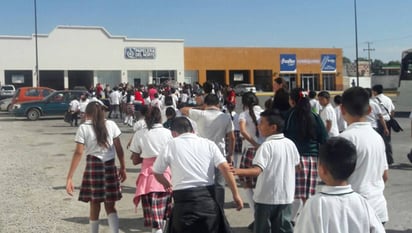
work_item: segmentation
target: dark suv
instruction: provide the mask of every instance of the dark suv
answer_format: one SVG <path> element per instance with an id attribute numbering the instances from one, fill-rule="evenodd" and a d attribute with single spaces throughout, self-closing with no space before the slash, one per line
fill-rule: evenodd
<path id="1" fill-rule="evenodd" d="M 70 101 L 75 97 L 79 98 L 85 91 L 75 90 L 64 90 L 62 91 L 56 91 L 47 96 L 41 101 L 34 101 L 24 102 L 13 105 L 12 113 L 17 117 L 26 117 L 30 120 L 38 120 L 42 116 L 63 116 L 67 110 L 69 106 Z"/>

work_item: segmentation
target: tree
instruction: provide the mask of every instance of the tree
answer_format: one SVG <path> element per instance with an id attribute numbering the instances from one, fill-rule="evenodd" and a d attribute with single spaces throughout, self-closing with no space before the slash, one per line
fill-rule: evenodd
<path id="1" fill-rule="evenodd" d="M 371 72 L 374 74 L 380 74 L 382 67 L 383 65 L 384 67 L 384 63 L 381 60 L 377 59 L 373 60 L 373 61 L 371 65 L 372 66 L 371 68 Z"/>
<path id="2" fill-rule="evenodd" d="M 349 58 L 344 56 L 343 59 L 343 64 L 351 64 L 352 63 L 350 59 Z"/>
<path id="3" fill-rule="evenodd" d="M 387 64 L 387 66 L 399 66 L 400 68 L 400 64 L 401 65 L 399 61 L 389 61 Z"/>

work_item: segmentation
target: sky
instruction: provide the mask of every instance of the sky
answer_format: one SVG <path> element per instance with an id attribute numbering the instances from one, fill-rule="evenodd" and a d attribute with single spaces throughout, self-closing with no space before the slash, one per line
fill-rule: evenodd
<path id="1" fill-rule="evenodd" d="M 49 34 L 57 25 L 88 26 L 103 26 L 111 35 L 132 38 L 173 39 L 183 39 L 186 47 L 269 47 L 310 48 L 342 48 L 344 56 L 353 61 L 356 57 L 354 0 L 246 0 L 80 0 L 37 0 L 37 22 L 38 34 Z M 358 57 L 368 58 L 368 44 L 373 51 L 370 51 L 370 60 L 378 59 L 384 62 L 400 60 L 401 51 L 412 48 L 411 12 L 412 0 L 356 0 L 358 40 Z M 34 0 L 0 0 L 0 35 L 31 36 L 34 32 Z"/>

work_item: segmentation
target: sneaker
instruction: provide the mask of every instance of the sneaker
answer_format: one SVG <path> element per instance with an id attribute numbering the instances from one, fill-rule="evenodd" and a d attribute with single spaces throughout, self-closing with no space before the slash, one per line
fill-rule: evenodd
<path id="1" fill-rule="evenodd" d="M 253 232 L 254 228 L 254 220 L 253 222 L 249 224 L 247 228 L 251 231 Z"/>
<path id="2" fill-rule="evenodd" d="M 411 150 L 407 155 L 407 157 L 412 164 L 412 148 Z"/>

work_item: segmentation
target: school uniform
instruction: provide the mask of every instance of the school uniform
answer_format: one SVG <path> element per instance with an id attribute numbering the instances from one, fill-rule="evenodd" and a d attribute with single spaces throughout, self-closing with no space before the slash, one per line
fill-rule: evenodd
<path id="1" fill-rule="evenodd" d="M 209 106 L 204 110 L 194 109 L 190 109 L 188 117 L 192 120 L 196 122 L 199 136 L 209 139 L 215 142 L 222 154 L 226 156 L 227 155 L 225 150 L 226 144 L 226 135 L 229 133 L 234 131 L 234 126 L 232 120 L 230 116 L 224 113 L 218 108 L 213 106 Z M 223 207 L 224 203 L 224 192 L 225 182 L 224 178 L 218 169 L 215 169 L 215 177 L 216 193 L 218 200 L 219 204 Z"/>
<path id="2" fill-rule="evenodd" d="M 120 136 L 121 132 L 116 123 L 107 119 L 105 123 L 108 134 L 107 143 L 108 141 L 108 148 L 98 145 L 92 123 L 89 119 L 85 123 L 80 125 L 76 133 L 75 140 L 76 143 L 84 144 L 84 153 L 87 157 L 86 168 L 83 175 L 82 183 L 80 189 L 79 200 L 85 202 L 93 201 L 100 202 L 114 202 L 122 198 L 119 179 L 116 166 L 115 165 L 115 150 L 113 142 L 113 139 Z"/>
<path id="3" fill-rule="evenodd" d="M 141 199 L 145 219 L 144 224 L 145 226 L 159 229 L 163 227 L 164 223 L 163 220 L 167 218 L 171 208 L 171 194 L 165 191 L 164 187 L 155 179 L 152 167 L 157 157 L 169 141 L 173 138 L 170 130 L 164 128 L 162 124 L 154 124 L 152 129 L 147 129 L 147 128 L 137 131 L 134 135 L 130 146 L 130 150 L 135 153 L 138 153 L 143 160 L 140 173 L 136 181 L 136 190 L 134 200 L 133 200 L 136 207 L 137 207 Z M 163 174 L 170 182 L 171 174 L 170 169 L 167 168 Z"/>
<path id="4" fill-rule="evenodd" d="M 367 120 L 376 131 L 378 131 L 378 124 L 379 116 L 383 116 L 383 113 L 381 108 L 380 107 L 374 100 L 370 99 L 369 102 L 369 106 L 371 107 L 371 111 L 367 116 L 366 118 Z"/>
<path id="5" fill-rule="evenodd" d="M 384 171 L 388 169 L 388 165 L 385 154 L 385 146 L 382 138 L 371 126 L 369 122 L 355 122 L 348 126 L 348 127 L 340 136 L 349 140 L 356 146 L 357 156 L 357 161 L 355 169 L 351 176 L 349 177 L 348 181 L 352 186 L 353 190 L 364 196 L 375 211 L 381 222 L 388 222 L 388 213 L 386 200 L 384 196 L 384 191 L 385 185 L 383 178 Z"/>
<path id="6" fill-rule="evenodd" d="M 323 187 L 322 191 L 311 197 L 304 206 L 297 219 L 294 231 L 296 233 L 318 233 L 322 232 L 345 233 L 364 233 L 368 232 L 373 233 L 384 233 L 385 229 L 366 199 L 357 193 L 349 186 L 327 186 Z"/>
<path id="7" fill-rule="evenodd" d="M 341 111 L 340 105 L 334 108 L 336 114 L 338 130 L 339 130 L 339 133 L 343 132 L 347 127 L 347 123 L 344 119 Z"/>
<path id="8" fill-rule="evenodd" d="M 320 116 L 326 128 L 326 122 L 329 121 L 331 122 L 331 127 L 328 133 L 329 137 L 334 137 L 339 135 L 339 131 L 337 121 L 336 113 L 331 104 L 329 102 L 320 112 Z"/>
<path id="9" fill-rule="evenodd" d="M 256 152 L 256 148 L 249 141 L 244 139 L 242 142 L 242 156 L 240 164 L 240 168 L 249 168 L 253 166 L 253 160 Z M 261 137 L 256 136 L 257 128 L 250 114 L 248 109 L 239 114 L 239 120 L 238 118 L 239 123 L 241 122 L 245 122 L 246 130 L 251 137 L 258 143 L 262 143 L 264 139 Z M 255 187 L 257 179 L 256 177 L 244 176 L 239 177 L 241 182 L 248 184 L 252 184 L 253 189 Z M 252 112 L 255 114 L 257 122 L 259 122 L 260 114 L 264 111 L 259 105 L 255 105 Z"/>
<path id="10" fill-rule="evenodd" d="M 379 133 L 382 137 L 385 143 L 385 148 L 387 160 L 389 164 L 393 164 L 394 161 L 393 156 L 393 152 L 391 142 L 391 127 L 388 122 L 390 119 L 390 115 L 395 109 L 395 107 L 391 99 L 383 94 L 380 94 L 375 96 L 374 100 L 378 103 L 381 108 L 382 114 L 382 116 L 386 123 L 387 127 L 389 131 L 389 135 L 385 135 L 384 132 L 384 128 L 380 125 L 378 125 L 378 131 Z"/>
<path id="11" fill-rule="evenodd" d="M 215 173 L 214 168 L 227 161 L 215 143 L 208 139 L 200 137 L 192 133 L 184 133 L 171 140 L 157 158 L 153 167 L 153 173 L 162 174 L 169 166 L 173 174 L 171 181 L 173 189 L 173 193 L 174 205 L 168 231 L 166 232 L 181 233 L 208 233 L 229 232 L 228 224 L 223 213 L 223 209 L 218 205 L 213 192 L 215 191 L 213 178 Z"/>
<path id="12" fill-rule="evenodd" d="M 286 116 L 285 124 L 284 135 L 294 142 L 300 154 L 300 161 L 301 169 L 296 174 L 295 199 L 306 199 L 315 194 L 316 189 L 317 169 L 317 161 L 319 150 L 319 145 L 327 141 L 328 135 L 321 119 L 318 114 L 311 112 L 311 117 L 314 123 L 315 138 L 305 140 L 300 137 L 300 126 L 295 107 L 294 109 L 293 107 Z"/>
<path id="13" fill-rule="evenodd" d="M 293 141 L 287 138 L 282 133 L 269 136 L 256 152 L 255 156 L 253 160 L 253 165 L 261 168 L 262 172 L 258 177 L 254 194 L 255 208 L 255 232 L 279 232 L 280 228 L 284 230 L 283 232 L 293 232 L 291 221 L 291 204 L 294 200 L 295 182 L 295 168 L 299 163 L 299 153 Z"/>

